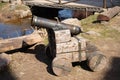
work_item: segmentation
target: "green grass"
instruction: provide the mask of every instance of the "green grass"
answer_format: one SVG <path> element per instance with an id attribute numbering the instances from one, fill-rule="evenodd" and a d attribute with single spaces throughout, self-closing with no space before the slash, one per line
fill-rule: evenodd
<path id="1" fill-rule="evenodd" d="M 119 38 L 120 34 L 120 32 L 117 30 L 110 28 L 108 28 L 104 30 L 101 32 L 103 38 L 111 38 L 115 40 L 120 40 L 120 36 Z"/>
<path id="2" fill-rule="evenodd" d="M 89 16 L 89 17 L 82 20 L 81 19 L 81 24 L 85 32 L 86 31 L 92 30 L 95 31 L 93 30 L 97 31 L 99 29 L 100 31 L 103 27 L 104 29 L 104 25 L 99 23 L 92 23 L 95 22 L 97 20 L 97 16 L 99 15 L 91 15 L 93 16 Z"/>
<path id="3" fill-rule="evenodd" d="M 8 3 L 0 3 L 0 11 L 3 7 L 4 6 Z"/>
<path id="4" fill-rule="evenodd" d="M 82 36 L 86 38 L 91 40 L 95 40 L 103 38 L 110 38 L 117 41 L 120 41 L 119 35 L 120 37 L 120 32 L 117 30 L 116 30 L 109 26 L 109 24 L 107 25 L 102 24 L 98 23 L 92 23 L 97 20 L 97 16 L 99 15 L 91 15 L 93 16 L 89 16 L 88 18 L 81 20 L 81 24 L 83 28 L 84 32 L 90 31 L 94 31 L 99 33 L 102 35 L 100 36 L 93 36 L 82 34 Z"/>
<path id="5" fill-rule="evenodd" d="M 97 16 L 99 15 L 93 15 L 91 16 L 90 16 L 86 18 L 81 20 L 81 24 L 84 25 L 92 24 L 92 22 L 97 20 Z"/>

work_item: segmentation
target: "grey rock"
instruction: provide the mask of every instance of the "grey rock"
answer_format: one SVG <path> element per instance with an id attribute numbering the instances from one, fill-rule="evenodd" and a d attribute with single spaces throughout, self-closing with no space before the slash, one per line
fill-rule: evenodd
<path id="1" fill-rule="evenodd" d="M 100 33 L 98 33 L 94 31 L 90 31 L 86 32 L 86 34 L 96 36 L 101 36 Z"/>
<path id="2" fill-rule="evenodd" d="M 73 25 L 81 27 L 81 22 L 76 18 L 68 18 L 70 19 L 66 19 L 60 22 L 63 23 Z"/>
<path id="3" fill-rule="evenodd" d="M 16 8 L 16 4 L 10 4 L 10 10 L 15 10 Z"/>
<path id="4" fill-rule="evenodd" d="M 29 16 L 31 16 L 32 15 L 30 10 L 18 10 L 14 11 L 16 12 L 19 18 L 23 18 Z"/>

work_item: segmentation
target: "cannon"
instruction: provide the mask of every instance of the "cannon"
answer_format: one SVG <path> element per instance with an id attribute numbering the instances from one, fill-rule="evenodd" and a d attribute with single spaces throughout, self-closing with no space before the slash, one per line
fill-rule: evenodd
<path id="1" fill-rule="evenodd" d="M 79 26 L 70 25 L 68 24 L 60 23 L 56 21 L 54 21 L 47 19 L 35 16 L 33 16 L 32 20 L 32 24 L 31 22 L 32 26 L 40 26 L 44 28 L 56 30 L 60 30 L 64 29 L 62 30 L 69 29 L 70 29 L 71 35 L 76 35 L 80 33 L 81 31 L 82 33 L 82 31 Z"/>
<path id="2" fill-rule="evenodd" d="M 87 61 L 87 63 L 89 67 L 92 71 L 98 71 L 103 69 L 104 68 L 107 61 L 106 57 L 105 57 L 99 49 L 94 45 L 90 44 L 88 40 L 82 37 L 78 37 L 77 34 L 81 33 L 81 29 L 78 27 L 71 25 L 60 23 L 59 23 L 56 21 L 54 21 L 47 19 L 35 16 L 32 17 L 32 22 L 31 24 L 35 26 L 40 27 L 46 28 L 46 29 L 48 33 L 48 39 L 49 43 L 47 47 L 46 48 L 46 53 L 48 57 L 52 59 L 52 69 L 55 74 L 55 75 L 60 76 L 66 75 L 71 72 L 72 66 L 72 62 L 78 62 Z"/>

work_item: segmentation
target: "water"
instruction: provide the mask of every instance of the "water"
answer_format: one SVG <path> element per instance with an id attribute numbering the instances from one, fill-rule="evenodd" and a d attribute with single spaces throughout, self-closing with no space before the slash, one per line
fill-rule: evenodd
<path id="1" fill-rule="evenodd" d="M 33 29 L 31 26 L 31 22 L 30 24 L 31 20 L 30 18 L 26 18 L 24 19 L 20 19 L 12 21 L 10 21 L 6 23 L 0 23 L 0 39 L 5 39 L 18 37 L 26 35 L 33 33 L 34 30 Z"/>

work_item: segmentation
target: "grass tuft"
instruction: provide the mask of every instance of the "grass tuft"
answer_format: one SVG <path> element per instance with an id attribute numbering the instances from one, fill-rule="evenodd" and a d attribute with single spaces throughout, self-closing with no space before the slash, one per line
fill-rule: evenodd
<path id="1" fill-rule="evenodd" d="M 120 37 L 120 32 L 117 30 L 116 30 L 113 28 L 109 26 L 109 21 L 106 26 L 106 24 L 94 23 L 93 22 L 97 20 L 97 16 L 99 15 L 91 15 L 93 16 L 89 16 L 89 17 L 82 20 L 81 19 L 81 24 L 83 28 L 84 33 L 85 32 L 89 31 L 93 31 L 97 32 L 101 34 L 101 36 L 94 36 L 83 34 L 81 35 L 84 37 L 91 40 L 96 40 L 102 38 L 107 38 L 105 39 L 110 38 L 114 40 L 119 41 L 120 41 L 119 35 Z"/>

